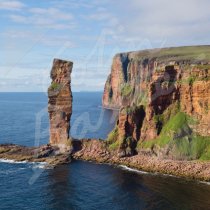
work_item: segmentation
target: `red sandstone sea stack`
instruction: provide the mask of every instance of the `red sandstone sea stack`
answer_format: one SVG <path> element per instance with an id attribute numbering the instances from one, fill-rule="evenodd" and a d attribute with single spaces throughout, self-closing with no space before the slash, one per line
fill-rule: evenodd
<path id="1" fill-rule="evenodd" d="M 51 145 L 55 145 L 61 147 L 68 145 L 69 134 L 70 128 L 70 120 L 72 112 L 72 98 L 71 85 L 71 75 L 73 64 L 72 62 L 58 59 L 54 59 L 52 68 L 51 73 L 51 77 L 52 81 L 50 86 L 48 89 L 48 95 L 49 99 L 48 104 L 48 108 L 50 123 L 50 143 Z"/>

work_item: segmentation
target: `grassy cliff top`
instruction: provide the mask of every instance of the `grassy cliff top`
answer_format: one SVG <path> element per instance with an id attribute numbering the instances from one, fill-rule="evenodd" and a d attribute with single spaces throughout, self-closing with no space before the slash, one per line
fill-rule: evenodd
<path id="1" fill-rule="evenodd" d="M 151 59 L 156 59 L 160 61 L 186 61 L 184 60 L 190 61 L 193 63 L 195 63 L 203 61 L 209 61 L 210 63 L 210 45 L 205 45 L 207 46 L 187 46 L 179 47 L 161 48 L 144 50 L 117 54 L 116 56 L 129 57 L 129 59 L 141 60 L 146 58 Z"/>

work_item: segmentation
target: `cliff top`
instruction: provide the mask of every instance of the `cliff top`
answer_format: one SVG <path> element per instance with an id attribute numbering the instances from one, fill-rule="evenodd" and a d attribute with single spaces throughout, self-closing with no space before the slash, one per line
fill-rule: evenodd
<path id="1" fill-rule="evenodd" d="M 188 46 L 178 47 L 160 48 L 152 49 L 122 53 L 116 54 L 116 56 L 114 57 L 120 56 L 123 58 L 128 57 L 129 59 L 140 60 L 147 58 L 150 59 L 155 59 L 161 61 L 187 61 L 185 60 L 192 62 L 190 63 L 195 63 L 203 61 L 210 61 L 210 45 L 205 45 L 201 46 Z"/>

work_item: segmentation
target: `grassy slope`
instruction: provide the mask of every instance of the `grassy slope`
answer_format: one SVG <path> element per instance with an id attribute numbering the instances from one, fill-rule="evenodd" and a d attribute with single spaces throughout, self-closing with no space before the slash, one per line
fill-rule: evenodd
<path id="1" fill-rule="evenodd" d="M 161 147 L 168 145 L 172 148 L 173 148 L 173 155 L 176 157 L 181 159 L 183 157 L 189 157 L 189 159 L 193 159 L 210 160 L 210 137 L 202 137 L 192 133 L 187 134 L 187 131 L 189 131 L 189 125 L 196 122 L 193 121 L 193 119 L 188 117 L 185 113 L 179 112 L 177 114 L 170 118 L 168 122 L 164 125 L 162 130 L 158 138 L 150 141 L 140 142 L 139 145 L 140 148 L 152 148 L 155 144 L 160 146 Z M 179 134 L 184 132 L 186 132 L 186 134 L 182 135 Z"/>
<path id="2" fill-rule="evenodd" d="M 139 60 L 137 59 L 148 58 L 156 58 L 160 60 L 165 59 L 163 60 L 167 60 L 167 59 L 176 61 L 183 60 L 193 60 L 197 61 L 198 60 L 200 61 L 205 60 L 209 60 L 210 58 L 210 45 L 205 45 L 207 46 L 190 46 L 178 47 L 162 48 L 156 49 L 146 50 L 131 52 L 128 53 L 130 57 Z M 128 54 L 126 53 L 121 53 L 124 54 Z"/>

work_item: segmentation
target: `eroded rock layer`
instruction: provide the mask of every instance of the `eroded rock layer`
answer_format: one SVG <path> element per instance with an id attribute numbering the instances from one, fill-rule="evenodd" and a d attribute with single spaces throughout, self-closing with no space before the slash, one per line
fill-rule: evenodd
<path id="1" fill-rule="evenodd" d="M 71 85 L 70 87 L 71 81 L 71 75 L 73 64 L 72 62 L 56 59 L 54 59 L 54 60 L 51 72 L 51 77 L 52 81 L 50 86 L 48 89 L 48 95 L 49 99 L 48 104 L 48 108 L 50 123 L 50 144 L 55 145 L 60 145 L 58 146 L 66 145 L 69 138 L 70 122 L 70 120 L 72 112 L 72 98 Z"/>
<path id="2" fill-rule="evenodd" d="M 170 133 L 170 141 L 178 136 L 185 137 L 189 136 L 192 132 L 197 135 L 202 136 L 210 136 L 210 46 L 196 46 L 194 47 L 184 47 L 147 50 L 135 52 L 117 54 L 114 58 L 110 74 L 105 85 L 103 97 L 103 106 L 109 108 L 121 108 L 117 128 L 118 139 L 126 138 L 130 136 L 138 141 L 145 141 L 158 139 L 163 132 Z M 172 118 L 178 114 L 176 122 L 181 121 L 179 126 L 166 126 L 169 121 L 173 125 Z M 188 123 L 184 127 L 184 120 Z M 143 113 L 138 116 L 137 112 Z M 187 141 L 191 142 L 191 138 Z"/>

